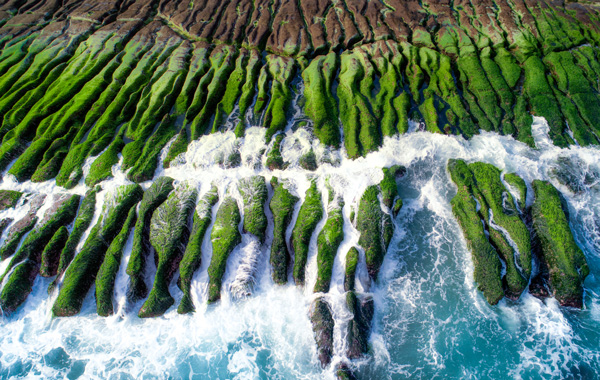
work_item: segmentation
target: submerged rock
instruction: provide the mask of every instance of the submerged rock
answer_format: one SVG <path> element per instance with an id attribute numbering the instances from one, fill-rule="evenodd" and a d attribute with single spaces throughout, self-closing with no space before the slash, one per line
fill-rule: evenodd
<path id="1" fill-rule="evenodd" d="M 0 260 L 4 260 L 14 254 L 22 238 L 30 231 L 34 228 L 38 220 L 36 213 L 42 206 L 46 196 L 42 194 L 38 195 L 35 195 L 29 203 L 29 209 L 26 215 L 11 226 L 8 232 L 8 234 L 0 251 Z"/>

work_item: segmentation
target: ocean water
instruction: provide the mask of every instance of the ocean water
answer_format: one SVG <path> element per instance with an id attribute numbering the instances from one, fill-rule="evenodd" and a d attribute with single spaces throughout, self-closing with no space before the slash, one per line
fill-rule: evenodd
<path id="1" fill-rule="evenodd" d="M 393 164 L 406 165 L 407 173 L 399 182 L 399 193 L 405 204 L 395 221 L 395 233 L 377 283 L 369 283 L 363 256 L 358 269 L 358 290 L 375 296 L 375 313 L 369 355 L 350 364 L 359 379 L 441 378 L 482 379 L 592 379 L 600 377 L 600 205 L 599 191 L 600 155 L 599 148 L 556 148 L 549 142 L 545 120 L 536 118 L 533 127 L 537 148 L 531 148 L 511 138 L 485 132 L 467 141 L 460 137 L 417 132 L 386 139 L 381 150 L 354 161 L 345 159 L 343 152 L 329 150 L 311 140 L 306 130 L 289 127 L 283 145 L 282 156 L 292 164 L 284 171 L 271 172 L 255 168 L 255 163 L 266 159 L 259 153 L 264 147 L 264 128 L 249 128 L 245 138 L 237 140 L 231 131 L 200 138 L 168 169 L 156 172 L 197 186 L 201 197 L 215 181 L 222 196 L 229 193 L 241 201 L 236 185 L 240 178 L 256 174 L 285 179 L 291 191 L 302 199 L 309 184 L 308 173 L 298 167 L 298 158 L 312 147 L 317 155 L 335 164 L 322 164 L 314 175 L 325 200 L 327 195 L 326 178 L 344 200 L 345 236 L 334 264 L 332 287 L 326 297 L 331 304 L 335 320 L 333 365 L 322 370 L 318 362 L 308 311 L 314 296 L 311 291 L 316 279 L 316 237 L 326 218 L 317 225 L 308 259 L 306 288 L 273 285 L 268 260 L 270 239 L 263 246 L 248 234 L 228 259 L 222 302 L 206 307 L 207 269 L 212 250 L 208 233 L 203 243 L 202 266 L 196 274 L 192 287 L 197 311 L 193 315 L 179 316 L 173 307 L 163 317 L 143 320 L 136 316 L 142 303 L 128 304 L 125 297 L 128 279 L 124 269 L 131 253 L 131 236 L 126 246 L 115 288 L 115 315 L 105 318 L 96 315 L 93 287 L 78 317 L 52 318 L 50 310 L 57 293 L 47 294 L 49 279 L 37 278 L 31 296 L 15 314 L 0 318 L 0 378 L 100 379 L 334 379 L 334 364 L 348 361 L 344 356 L 348 318 L 343 290 L 343 272 L 346 251 L 358 242 L 358 233 L 349 222 L 349 216 L 366 187 L 379 182 L 383 176 L 379 168 Z M 502 300 L 497 306 L 489 306 L 474 285 L 471 256 L 449 206 L 456 191 L 445 170 L 448 158 L 489 162 L 507 173 L 516 172 L 529 183 L 535 179 L 549 179 L 566 196 L 574 238 L 585 253 L 591 272 L 585 283 L 584 309 L 560 308 L 554 298 L 541 301 L 526 293 L 517 301 Z M 18 183 L 6 175 L 0 188 L 50 194 L 65 191 L 50 181 L 40 184 Z M 113 169 L 115 177 L 105 183 L 97 201 L 98 211 L 113 188 L 128 182 L 117 164 Z M 568 171 L 583 189 L 576 194 L 557 181 L 555 171 L 569 164 L 578 170 Z M 243 163 L 239 168 L 223 169 L 216 163 L 234 149 L 240 149 Z M 27 205 L 0 213 L 0 217 L 26 213 Z M 251 296 L 239 297 L 241 286 L 253 283 Z M 174 281 L 170 289 L 178 304 L 181 294 Z M 86 188 L 82 184 L 69 192 L 83 194 Z M 152 281 L 153 263 L 149 260 L 148 281 Z M 7 267 L 8 261 L 0 262 L 0 271 Z M 269 222 L 268 235 L 272 235 L 273 225 Z M 295 211 L 292 225 L 298 214 L 300 202 Z"/>

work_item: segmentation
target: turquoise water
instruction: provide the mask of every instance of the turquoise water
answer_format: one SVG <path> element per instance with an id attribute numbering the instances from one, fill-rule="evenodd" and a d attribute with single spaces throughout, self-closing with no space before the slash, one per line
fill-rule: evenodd
<path id="1" fill-rule="evenodd" d="M 381 151 L 356 161 L 342 160 L 339 168 L 323 167 L 316 173 L 322 180 L 329 175 L 336 190 L 345 194 L 345 238 L 335 263 L 332 287 L 329 297 L 336 322 L 333 364 L 346 360 L 344 356 L 346 312 L 340 288 L 345 251 L 357 241 L 356 231 L 347 223 L 351 208 L 367 185 L 379 181 L 379 167 L 395 163 L 406 164 L 409 173 L 398 182 L 404 206 L 397 218 L 395 234 L 377 285 L 366 282 L 364 263 L 359 269 L 359 288 L 374 295 L 376 309 L 369 356 L 351 363 L 358 378 L 371 379 L 435 378 L 494 379 L 600 379 L 600 261 L 600 203 L 595 182 L 587 184 L 582 194 L 573 194 L 558 183 L 552 173 L 562 158 L 577 162 L 582 171 L 574 175 L 581 180 L 586 172 L 600 171 L 600 151 L 593 148 L 560 149 L 548 146 L 543 122 L 534 123 L 538 151 L 508 138 L 485 133 L 468 141 L 455 137 L 416 133 L 387 141 Z M 171 378 L 226 379 L 314 379 L 333 378 L 333 366 L 323 369 L 319 366 L 308 311 L 313 297 L 309 289 L 274 285 L 270 279 L 267 248 L 263 247 L 254 276 L 256 285 L 253 296 L 239 301 L 225 293 L 222 303 L 204 307 L 206 267 L 211 252 L 206 252 L 194 285 L 198 310 L 193 316 L 179 316 L 173 308 L 163 317 L 141 321 L 136 314 L 141 304 L 130 305 L 125 302 L 127 278 L 121 270 L 115 290 L 116 315 L 105 319 L 97 316 L 92 288 L 78 317 L 51 319 L 50 309 L 56 294 L 47 295 L 48 279 L 37 278 L 32 294 L 18 312 L 0 321 L 0 378 L 163 379 Z M 552 299 L 541 301 L 525 293 L 518 302 L 504 300 L 491 308 L 473 284 L 471 258 L 448 203 L 456 192 L 444 169 L 448 157 L 489 162 L 508 172 L 516 171 L 527 180 L 550 179 L 566 195 L 572 228 L 592 271 L 586 282 L 584 310 L 563 309 Z M 179 180 L 184 176 L 200 178 L 224 175 L 203 165 L 190 167 L 191 159 L 165 173 Z M 249 248 L 243 244 L 232 256 L 225 283 L 230 285 L 236 277 L 236 267 Z M 288 144 L 283 156 L 292 162 L 307 141 L 291 133 L 300 143 Z M 296 181 L 299 194 L 307 185 L 298 174 L 305 174 L 291 167 L 287 176 Z M 308 283 L 314 282 L 316 263 L 313 241 L 308 267 Z M 36 190 L 33 183 L 18 185 L 5 180 L 0 187 Z M 244 167 L 220 183 L 232 183 L 250 171 Z M 256 151 L 262 146 L 249 137 L 241 150 Z M 60 191 L 48 183 L 37 188 L 44 192 Z M 171 289 L 177 303 L 182 294 L 174 284 Z M 193 161 L 205 160 L 192 151 Z M 127 264 L 127 251 L 121 266 Z M 204 141 L 203 150 L 212 143 Z"/>

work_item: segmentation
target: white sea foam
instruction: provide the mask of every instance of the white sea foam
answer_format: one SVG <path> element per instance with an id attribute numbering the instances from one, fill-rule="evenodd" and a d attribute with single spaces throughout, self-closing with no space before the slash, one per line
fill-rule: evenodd
<path id="1" fill-rule="evenodd" d="M 159 168 L 156 173 L 197 184 L 201 198 L 214 182 L 219 190 L 219 202 L 212 210 L 213 219 L 227 192 L 243 203 L 235 189 L 238 180 L 252 175 L 275 176 L 288 182 L 295 194 L 302 199 L 309 184 L 308 175 L 315 177 L 324 202 L 328 195 L 325 179 L 344 200 L 344 238 L 334 262 L 331 291 L 327 295 L 336 323 L 334 334 L 334 363 L 345 361 L 346 331 L 349 313 L 346 307 L 343 280 L 346 251 L 358 243 L 358 232 L 350 222 L 350 211 L 356 210 L 363 191 L 383 178 L 382 167 L 394 164 L 406 165 L 409 173 L 400 180 L 400 195 L 405 204 L 395 221 L 395 233 L 377 283 L 371 284 L 366 273 L 364 251 L 360 249 L 357 292 L 373 294 L 376 312 L 371 340 L 371 355 L 353 364 L 358 375 L 371 378 L 402 377 L 504 377 L 523 378 L 566 377 L 598 372 L 600 312 L 597 275 L 600 267 L 600 200 L 593 190 L 574 195 L 559 184 L 551 171 L 559 156 L 578 160 L 600 171 L 599 149 L 591 147 L 557 148 L 550 144 L 544 119 L 534 118 L 533 133 L 537 150 L 508 137 L 484 132 L 468 141 L 460 137 L 417 132 L 386 139 L 380 150 L 353 161 L 346 158 L 343 150 L 331 150 L 317 143 L 305 129 L 288 126 L 282 146 L 282 156 L 291 165 L 285 170 L 269 171 L 254 164 L 265 160 L 264 128 L 248 127 L 244 138 L 238 140 L 231 130 L 202 137 L 171 163 L 171 168 Z M 201 265 L 192 282 L 192 297 L 198 311 L 191 316 L 179 316 L 173 307 L 161 318 L 140 320 L 136 316 L 140 304 L 126 305 L 127 278 L 125 270 L 131 250 L 132 237 L 127 242 L 115 286 L 115 316 L 103 319 L 95 315 L 93 288 L 84 303 L 81 316 L 52 320 L 50 310 L 57 293 L 47 296 L 48 279 L 37 278 L 30 298 L 15 315 L 2 319 L 0 333 L 0 378 L 20 375 L 59 378 L 84 370 L 86 378 L 148 377 L 169 378 L 333 378 L 333 365 L 323 371 L 318 367 L 314 340 L 308 315 L 316 273 L 316 239 L 326 220 L 325 214 L 310 241 L 305 287 L 273 285 L 268 260 L 273 228 L 268 204 L 264 207 L 269 219 L 266 242 L 262 246 L 247 235 L 229 258 L 222 302 L 207 307 L 207 268 L 213 252 L 208 232 L 203 240 Z M 473 264 L 460 230 L 453 217 L 449 202 L 455 192 L 445 170 L 448 157 L 492 163 L 505 173 L 515 172 L 526 180 L 545 179 L 560 187 L 567 199 L 574 235 L 585 253 L 593 273 L 586 282 L 586 309 L 578 313 L 559 308 L 554 300 L 542 302 L 526 294 L 517 302 L 503 300 L 497 307 L 489 307 L 473 282 Z M 52 195 L 66 191 L 52 181 L 17 183 L 11 176 L 4 176 L 0 188 Z M 114 178 L 103 182 L 93 220 L 98 218 L 108 194 L 121 185 L 130 183 L 120 168 L 121 160 L 113 169 Z M 298 161 L 312 147 L 318 158 L 329 157 L 313 174 L 300 168 Z M 238 148 L 243 160 L 240 167 L 225 169 L 216 163 Z M 24 216 L 29 206 L 21 205 L 12 210 L 0 212 L 0 218 Z M 248 283 L 254 283 L 252 295 L 238 300 L 236 294 Z M 148 282 L 153 281 L 154 262 L 148 259 Z M 84 184 L 65 192 L 85 194 Z M 173 282 L 171 289 L 176 300 L 181 294 Z M 300 202 L 294 211 L 294 220 L 299 212 Z M 285 232 L 289 244 L 291 227 Z M 529 191 L 527 205 L 533 202 Z"/>

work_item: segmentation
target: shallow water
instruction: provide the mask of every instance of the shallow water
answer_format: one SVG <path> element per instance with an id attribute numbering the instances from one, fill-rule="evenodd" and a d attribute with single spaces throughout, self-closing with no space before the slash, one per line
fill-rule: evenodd
<path id="1" fill-rule="evenodd" d="M 359 378 L 395 379 L 406 378 L 523 378 L 597 378 L 600 371 L 600 205 L 596 184 L 589 184 L 581 194 L 573 194 L 552 176 L 559 159 L 577 160 L 585 170 L 600 170 L 600 149 L 576 147 L 560 150 L 549 143 L 545 121 L 536 118 L 533 129 L 538 149 L 531 148 L 511 138 L 485 132 L 467 141 L 460 137 L 417 132 L 386 139 L 382 149 L 355 161 L 345 159 L 342 151 L 330 151 L 314 142 L 304 129 L 288 130 L 281 155 L 292 164 L 284 171 L 255 170 L 254 161 L 267 159 L 259 153 L 264 147 L 264 129 L 250 127 L 244 139 L 236 139 L 232 132 L 213 134 L 192 143 L 187 153 L 177 159 L 168 170 L 160 169 L 157 174 L 196 184 L 202 197 L 213 181 L 217 184 L 221 201 L 226 193 L 241 201 L 235 185 L 240 178 L 255 174 L 286 179 L 291 190 L 302 199 L 309 184 L 306 172 L 298 167 L 298 158 L 312 147 L 317 155 L 337 164 L 322 164 L 315 174 L 323 199 L 327 199 L 326 177 L 344 200 L 345 236 L 334 264 L 332 286 L 328 296 L 336 321 L 333 364 L 344 360 L 345 328 L 348 317 L 343 290 L 343 269 L 347 250 L 358 242 L 358 233 L 349 222 L 349 216 L 366 187 L 382 180 L 381 166 L 404 164 L 409 171 L 398 183 L 404 206 L 395 220 L 395 233 L 377 284 L 368 283 L 363 254 L 357 290 L 375 295 L 375 316 L 370 355 L 352 364 Z M 312 379 L 333 378 L 333 365 L 324 370 L 319 367 L 308 313 L 316 274 L 316 236 L 324 224 L 325 214 L 311 241 L 305 290 L 292 285 L 276 286 L 272 283 L 268 261 L 270 239 L 261 247 L 247 235 L 228 261 L 223 298 L 217 305 L 206 306 L 207 268 L 212 252 L 208 233 L 203 243 L 202 266 L 195 276 L 192 289 L 197 312 L 190 316 L 178 316 L 175 305 L 161 318 L 142 320 L 136 316 L 141 304 L 129 305 L 125 299 L 127 279 L 124 269 L 131 250 L 131 237 L 126 246 L 115 288 L 115 315 L 106 319 L 95 315 L 94 289 L 89 293 L 79 317 L 51 319 L 50 309 L 57 294 L 47 295 L 48 279 L 37 278 L 32 295 L 18 311 L 0 322 L 0 377 L 126 379 L 130 378 L 269 379 Z M 552 298 L 543 302 L 525 293 L 517 302 L 504 300 L 494 307 L 488 305 L 473 283 L 471 258 L 448 203 L 456 191 L 445 170 L 448 157 L 492 163 L 505 172 L 517 172 L 529 183 L 534 179 L 550 179 L 566 197 L 575 238 L 585 254 L 592 274 L 586 279 L 585 307 L 581 311 L 562 308 Z M 6 176 L 0 188 L 51 194 L 63 191 L 51 181 L 42 184 L 18 183 Z M 223 169 L 215 163 L 238 146 L 244 163 L 239 168 Z M 114 179 L 106 182 L 97 203 L 99 207 L 115 187 L 128 182 L 116 165 Z M 239 299 L 236 280 L 253 280 L 252 295 Z M 181 294 L 174 281 L 170 289 L 178 304 Z M 86 190 L 82 184 L 71 191 L 81 194 Z M 269 222 L 268 235 L 272 235 L 273 222 Z M 18 208 L 11 213 L 22 213 L 28 210 Z"/>

